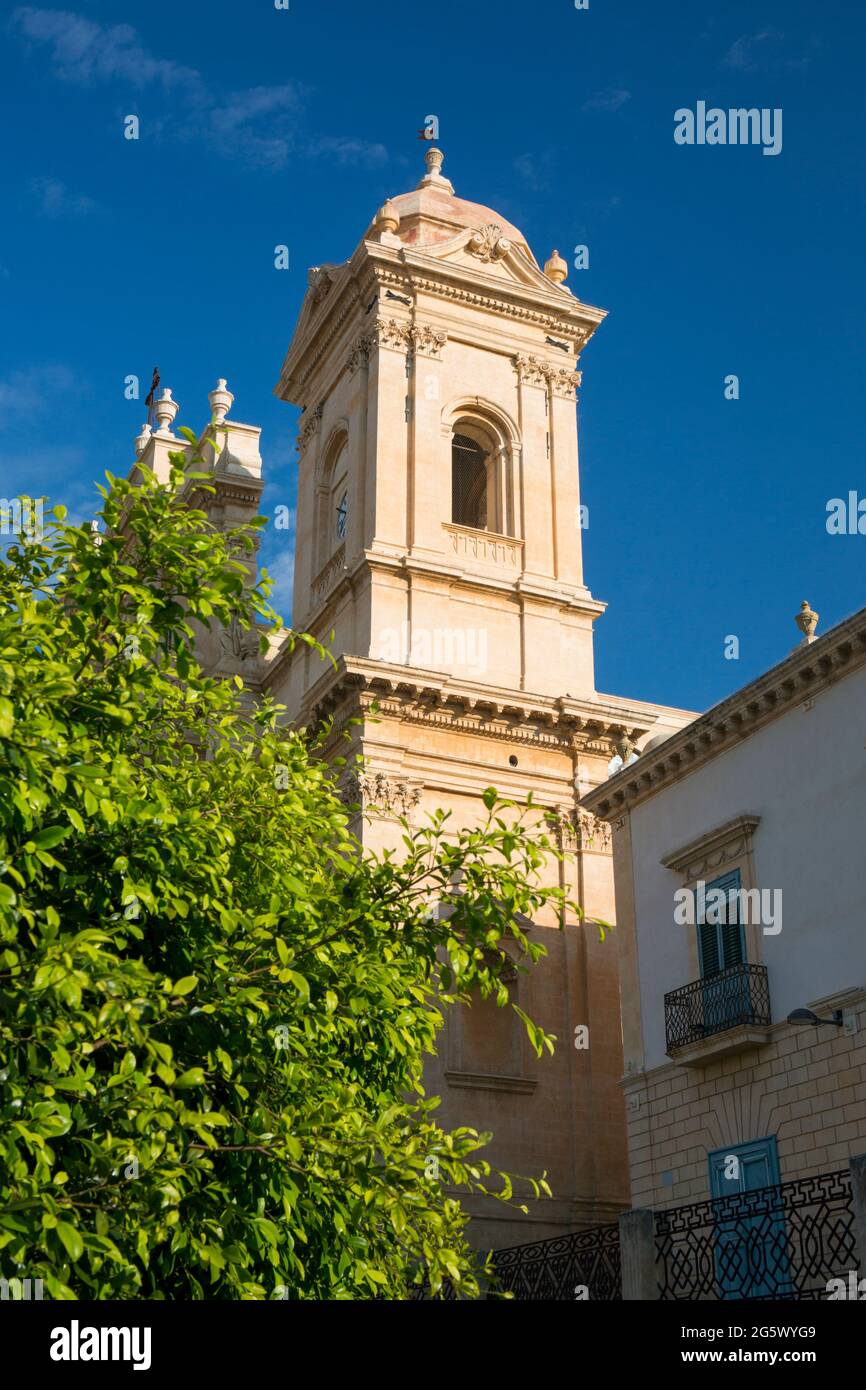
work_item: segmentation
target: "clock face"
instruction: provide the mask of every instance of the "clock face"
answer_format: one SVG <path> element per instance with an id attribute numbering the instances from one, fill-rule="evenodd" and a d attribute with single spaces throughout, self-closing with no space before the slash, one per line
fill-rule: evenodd
<path id="1" fill-rule="evenodd" d="M 336 513 L 336 526 L 337 534 L 340 539 L 345 539 L 347 528 L 348 500 L 348 494 L 344 491 L 338 503 Z"/>

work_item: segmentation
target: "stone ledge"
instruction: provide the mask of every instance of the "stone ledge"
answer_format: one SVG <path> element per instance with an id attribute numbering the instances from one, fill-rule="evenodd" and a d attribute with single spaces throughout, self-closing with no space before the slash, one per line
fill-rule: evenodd
<path id="1" fill-rule="evenodd" d="M 478 1089 L 527 1094 L 533 1092 L 537 1087 L 537 1080 L 533 1078 L 519 1077 L 497 1074 L 484 1074 L 447 1070 L 444 1074 L 449 1085 L 456 1088 Z"/>
<path id="2" fill-rule="evenodd" d="M 772 1033 L 771 1026 L 741 1025 L 667 1053 L 676 1064 L 692 1067 L 703 1067 L 726 1057 L 764 1047 L 771 1041 Z"/>

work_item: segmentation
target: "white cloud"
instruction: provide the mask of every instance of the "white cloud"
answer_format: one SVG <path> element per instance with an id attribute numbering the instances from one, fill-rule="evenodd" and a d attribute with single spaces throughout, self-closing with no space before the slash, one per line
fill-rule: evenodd
<path id="1" fill-rule="evenodd" d="M 201 85 L 200 75 L 194 70 L 170 60 L 155 58 L 142 46 L 135 30 L 126 24 L 105 27 L 85 17 L 66 11 L 44 10 L 26 6 L 15 9 L 10 20 L 10 27 L 32 41 L 49 45 L 55 73 L 60 79 L 83 85 L 102 80 L 119 79 L 139 89 L 159 83 L 167 90 L 187 87 L 193 95 Z"/>
<path id="2" fill-rule="evenodd" d="M 583 111 L 615 112 L 621 109 L 631 98 L 631 92 L 623 88 L 608 88 L 593 95 L 582 106 Z"/>
<path id="3" fill-rule="evenodd" d="M 341 165 L 356 164 L 368 168 L 380 167 L 390 158 L 384 145 L 352 135 L 312 135 L 303 128 L 304 103 L 309 89 L 297 81 L 238 90 L 227 97 L 213 94 L 199 70 L 152 54 L 141 41 L 136 30 L 127 24 L 105 26 L 72 12 L 43 10 L 28 5 L 14 10 L 9 28 L 32 44 L 46 45 L 54 74 L 62 80 L 84 86 L 115 80 L 138 89 L 161 87 L 164 93 L 187 104 L 183 112 L 169 119 L 151 116 L 151 131 L 174 132 L 179 139 L 198 139 L 224 157 L 274 171 L 282 169 L 291 155 L 331 158 Z"/>
<path id="4" fill-rule="evenodd" d="M 316 157 L 321 154 L 331 155 L 340 165 L 353 164 L 368 168 L 380 167 L 389 161 L 386 147 L 379 143 L 369 142 L 353 137 L 320 136 L 312 139 L 305 148 L 304 153 L 311 157 Z"/>
<path id="5" fill-rule="evenodd" d="M 805 50 L 794 52 L 786 49 L 787 40 L 784 34 L 777 30 L 768 28 L 751 35 L 744 35 L 734 41 L 722 59 L 722 66 L 745 73 L 754 73 L 758 71 L 801 70 L 807 66 L 816 44 L 813 38 L 806 40 Z"/>
<path id="6" fill-rule="evenodd" d="M 527 152 L 514 160 L 513 165 L 516 172 L 528 187 L 534 191 L 542 191 L 550 188 L 553 165 L 553 158 L 549 151 L 539 156 Z"/>
<path id="7" fill-rule="evenodd" d="M 62 181 L 48 177 L 38 177 L 30 180 L 29 188 L 36 201 L 37 209 L 40 215 L 49 218 L 86 216 L 98 209 L 98 204 L 87 195 L 73 193 Z"/>
<path id="8" fill-rule="evenodd" d="M 4 422 L 17 415 L 26 414 L 55 405 L 58 397 L 69 395 L 76 386 L 76 377 L 72 369 L 64 365 L 49 364 L 10 373 L 5 379 L 0 379 L 0 421 Z"/>

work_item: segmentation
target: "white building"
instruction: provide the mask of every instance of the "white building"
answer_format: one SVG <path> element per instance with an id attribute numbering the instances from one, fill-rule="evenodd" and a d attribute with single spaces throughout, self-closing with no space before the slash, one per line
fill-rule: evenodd
<path id="1" fill-rule="evenodd" d="M 866 1153 L 866 608 L 815 640 L 813 615 L 804 604 L 806 639 L 788 658 L 669 738 L 651 742 L 640 757 L 584 797 L 581 805 L 612 824 L 632 1205 L 641 1208 L 667 1208 L 846 1169 L 851 1156 Z M 788 1022 L 795 1010 L 811 1010 L 822 1022 Z M 714 908 L 713 887 L 723 891 L 725 911 Z"/>

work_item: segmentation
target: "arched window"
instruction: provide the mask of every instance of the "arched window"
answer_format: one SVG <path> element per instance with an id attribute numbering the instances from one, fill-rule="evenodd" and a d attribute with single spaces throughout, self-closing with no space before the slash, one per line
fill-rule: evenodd
<path id="1" fill-rule="evenodd" d="M 342 431 L 329 447 L 316 490 L 316 569 L 321 568 L 346 539 L 349 518 L 348 461 L 347 439 Z"/>
<path id="2" fill-rule="evenodd" d="M 479 440 L 461 431 L 459 424 L 452 438 L 452 523 L 476 529 L 487 529 L 489 512 L 488 501 L 490 451 L 485 449 Z"/>

